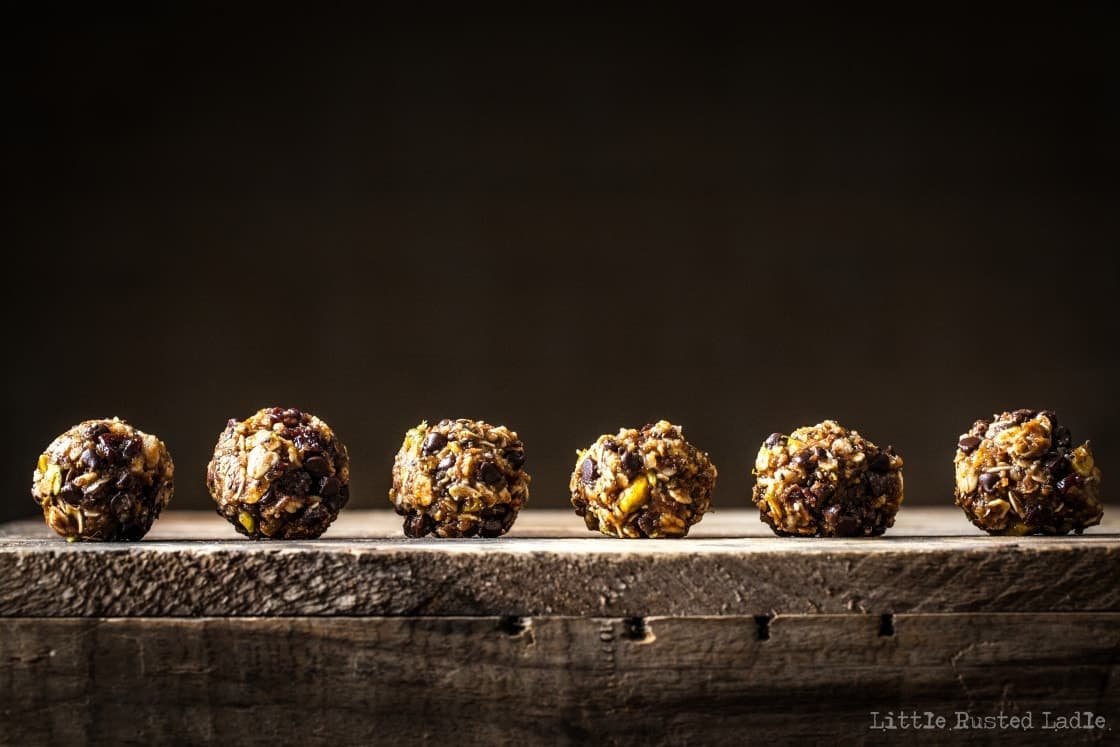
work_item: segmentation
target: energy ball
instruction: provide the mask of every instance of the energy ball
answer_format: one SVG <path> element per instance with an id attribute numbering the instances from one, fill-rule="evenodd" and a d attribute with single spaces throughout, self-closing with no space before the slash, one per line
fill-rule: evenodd
<path id="1" fill-rule="evenodd" d="M 616 435 L 602 435 L 588 449 L 579 451 L 575 469 L 570 480 L 571 502 L 578 516 L 582 516 L 588 529 L 619 538 L 674 538 L 686 536 L 691 526 L 699 521 L 710 506 L 710 499 L 717 477 L 717 469 L 706 454 L 685 440 L 681 428 L 663 420 L 639 429 L 620 429 Z"/>
<path id="2" fill-rule="evenodd" d="M 389 498 L 398 514 L 404 516 L 404 534 L 414 538 L 433 534 L 439 537 L 498 537 L 509 530 L 529 495 L 530 475 L 522 469 L 526 459 L 524 446 L 516 433 L 503 426 L 493 426 L 481 421 L 444 419 L 432 427 L 425 421 L 408 431 L 394 462 Z"/>
<path id="3" fill-rule="evenodd" d="M 753 498 L 761 513 L 761 519 L 779 536 L 855 537 L 881 535 L 892 525 L 903 498 L 902 458 L 895 454 L 891 446 L 881 449 L 854 430 L 849 431 L 835 421 L 826 420 L 815 426 L 798 428 L 788 435 L 773 433 L 764 442 L 757 455 L 754 471 L 756 477 Z"/>
<path id="4" fill-rule="evenodd" d="M 133 541 L 141 539 L 172 498 L 174 466 L 165 444 L 154 435 L 143 433 L 117 418 L 84 421 L 58 436 L 40 457 L 33 475 L 32 497 L 41 507 L 47 524 L 56 532 L 70 541 L 80 540 Z"/>
<path id="5" fill-rule="evenodd" d="M 349 459 L 347 450 L 327 424 L 315 416 L 297 409 L 274 407 L 262 409 L 243 422 L 231 419 L 219 437 L 207 471 L 207 487 L 217 506 L 217 512 L 228 520 L 239 533 L 254 539 L 311 539 L 319 537 L 336 518 L 349 499 Z"/>
<path id="6" fill-rule="evenodd" d="M 1069 429 L 1059 423 L 1054 411 L 1021 409 L 978 420 L 958 440 L 955 458 L 955 502 L 975 525 L 991 534 L 1020 536 L 1030 534 L 1060 535 L 1073 531 L 1080 535 L 1086 528 L 1100 523 L 1103 512 L 1099 491 L 1101 476 L 1088 442 L 1074 447 Z"/>

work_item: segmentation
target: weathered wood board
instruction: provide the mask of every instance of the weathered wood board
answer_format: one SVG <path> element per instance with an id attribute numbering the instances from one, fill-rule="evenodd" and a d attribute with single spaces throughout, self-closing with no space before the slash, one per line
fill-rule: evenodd
<path id="1" fill-rule="evenodd" d="M 518 624 L 497 618 L 0 619 L 0 721 L 11 744 L 187 743 L 220 742 L 310 745 L 448 743 L 515 744 L 804 743 L 837 738 L 843 743 L 898 741 L 926 743 L 1108 743 L 1115 730 L 1043 731 L 1044 719 L 1090 711 L 1120 729 L 1115 671 L 1120 661 L 1120 613 L 896 615 L 892 635 L 882 635 L 880 618 L 863 615 L 779 616 L 770 621 L 765 641 L 753 617 L 649 618 L 644 631 L 623 618 L 540 618 Z M 946 718 L 946 729 L 884 732 L 870 728 L 890 711 L 929 712 Z M 978 718 L 1000 714 L 1032 717 L 1032 730 L 955 729 L 961 712 Z"/>
<path id="2" fill-rule="evenodd" d="M 977 533 L 957 511 L 917 511 L 887 536 L 875 539 L 797 539 L 742 535 L 741 529 L 768 531 L 746 512 L 723 512 L 700 523 L 696 536 L 681 540 L 619 540 L 586 533 L 574 516 L 552 512 L 526 513 L 513 536 L 487 540 L 403 539 L 398 523 L 357 511 L 328 538 L 310 542 L 257 542 L 241 539 L 218 516 L 168 516 L 159 523 L 152 539 L 130 544 L 64 543 L 39 524 L 25 521 L 10 527 L 0 545 L 0 616 L 82 616 L 549 615 L 600 616 L 804 614 L 808 613 L 1120 611 L 1120 539 L 1111 523 L 1080 536 L 1004 538 Z"/>
<path id="3" fill-rule="evenodd" d="M 389 512 L 346 512 L 324 540 L 281 544 L 243 540 L 215 515 L 170 513 L 140 544 L 65 544 L 36 520 L 0 526 L 0 744 L 204 743 L 393 744 L 426 743 L 809 743 L 827 739 L 847 743 L 1111 743 L 1120 729 L 1120 523 L 1110 521 L 1080 537 L 993 538 L 974 530 L 955 509 L 908 509 L 887 537 L 868 540 L 797 540 L 772 537 L 751 511 L 727 511 L 707 517 L 686 540 L 622 541 L 586 533 L 572 514 L 526 511 L 509 537 L 496 540 L 406 540 Z M 872 729 L 900 710 L 945 717 L 945 729 Z M 962 713 L 975 718 L 1031 715 L 1031 729 L 953 729 Z M 1042 726 L 1085 711 L 1105 720 L 1105 728 L 1049 730 Z"/>

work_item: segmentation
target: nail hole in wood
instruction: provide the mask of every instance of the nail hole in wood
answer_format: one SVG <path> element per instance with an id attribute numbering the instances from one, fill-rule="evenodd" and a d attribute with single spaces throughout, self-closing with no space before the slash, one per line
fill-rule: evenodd
<path id="1" fill-rule="evenodd" d="M 499 630 L 509 636 L 514 637 L 522 635 L 531 626 L 531 618 L 516 616 L 504 616 L 499 621 L 498 626 Z"/>
<path id="2" fill-rule="evenodd" d="M 770 636 L 770 623 L 773 617 L 772 615 L 756 615 L 754 618 L 757 629 L 757 636 L 758 640 L 763 641 L 769 640 Z"/>
<path id="3" fill-rule="evenodd" d="M 632 617 L 624 620 L 624 636 L 627 640 L 645 643 L 652 642 L 655 638 L 651 628 L 645 618 L 641 617 Z"/>
<path id="4" fill-rule="evenodd" d="M 883 614 L 880 619 L 879 634 L 880 637 L 891 637 L 895 635 L 894 620 L 894 614 Z"/>

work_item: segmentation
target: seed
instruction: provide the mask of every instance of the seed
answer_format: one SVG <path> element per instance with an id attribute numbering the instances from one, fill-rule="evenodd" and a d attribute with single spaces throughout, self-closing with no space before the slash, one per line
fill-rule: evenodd
<path id="1" fill-rule="evenodd" d="M 974 436 L 968 436 L 958 440 L 958 447 L 965 455 L 972 453 L 980 444 L 982 440 L 980 437 Z"/>
<path id="2" fill-rule="evenodd" d="M 243 511 L 239 513 L 238 518 L 239 523 L 251 534 L 255 532 L 256 528 L 256 521 L 252 515 L 247 512 Z"/>
<path id="3" fill-rule="evenodd" d="M 447 443 L 447 438 L 445 434 L 437 431 L 432 431 L 425 439 L 422 446 L 422 453 L 427 456 L 434 454 L 441 450 Z"/>
<path id="4" fill-rule="evenodd" d="M 649 484 L 645 476 L 640 476 L 635 480 L 621 493 L 618 504 L 620 510 L 625 513 L 629 513 L 644 504 L 649 499 Z"/>

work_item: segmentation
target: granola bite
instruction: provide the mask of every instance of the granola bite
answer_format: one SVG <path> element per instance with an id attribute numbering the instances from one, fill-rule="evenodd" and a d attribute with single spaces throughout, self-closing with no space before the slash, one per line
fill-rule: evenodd
<path id="1" fill-rule="evenodd" d="M 1101 476 L 1088 441 L 1075 447 L 1069 429 L 1059 423 L 1054 411 L 1022 409 L 976 421 L 958 440 L 955 458 L 955 502 L 975 525 L 991 534 L 1008 535 L 1083 533 L 1084 529 L 1099 523 L 1104 512 L 1099 493 Z"/>
<path id="2" fill-rule="evenodd" d="M 710 499 L 717 476 L 717 469 L 706 454 L 685 440 L 681 428 L 662 420 L 639 429 L 623 428 L 615 435 L 602 435 L 587 450 L 580 450 L 570 482 L 571 502 L 578 516 L 582 516 L 588 529 L 619 538 L 677 538 L 686 536 L 691 526 L 699 521 L 710 506 Z"/>
<path id="3" fill-rule="evenodd" d="M 850 431 L 834 421 L 826 420 L 815 426 L 798 428 L 788 435 L 773 433 L 764 442 L 757 455 L 754 471 L 756 477 L 753 498 L 761 513 L 761 519 L 779 536 L 853 537 L 882 535 L 892 525 L 903 498 L 902 458 L 889 446 L 881 450 L 854 430 Z"/>
<path id="4" fill-rule="evenodd" d="M 347 450 L 328 425 L 312 414 L 291 408 L 264 408 L 242 422 L 231 419 L 219 437 L 207 471 L 207 487 L 217 506 L 217 512 L 228 520 L 239 533 L 254 539 L 311 539 L 319 537 L 336 518 L 349 499 L 349 459 Z"/>
<path id="5" fill-rule="evenodd" d="M 33 475 L 32 496 L 42 509 L 46 522 L 54 531 L 68 540 L 136 541 L 142 538 L 172 498 L 174 466 L 165 444 L 157 437 L 138 430 L 116 418 L 84 421 L 58 436 L 40 457 Z"/>
<path id="6" fill-rule="evenodd" d="M 530 475 L 524 471 L 525 449 L 517 434 L 505 427 L 467 419 L 443 420 L 431 427 L 426 420 L 408 431 L 394 462 L 389 498 L 398 514 L 404 516 L 404 534 L 414 538 L 432 534 L 440 537 L 498 537 L 509 530 L 529 495 Z"/>

